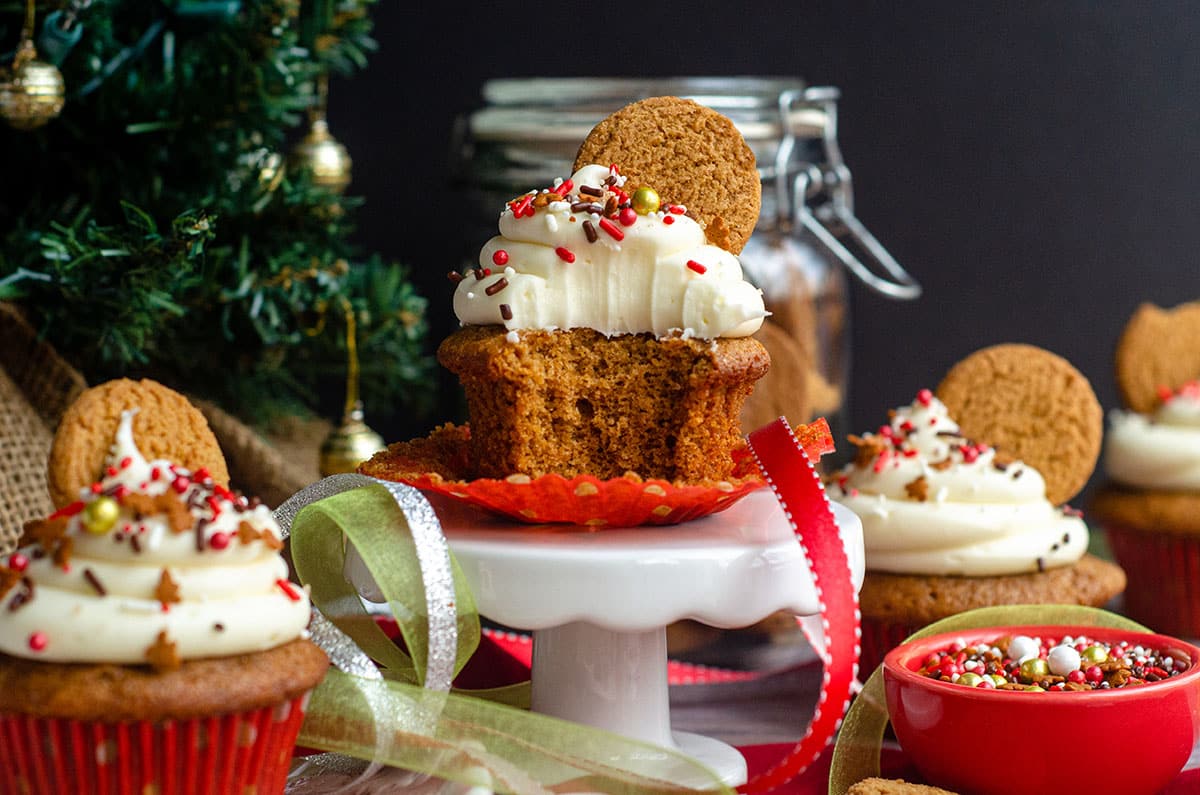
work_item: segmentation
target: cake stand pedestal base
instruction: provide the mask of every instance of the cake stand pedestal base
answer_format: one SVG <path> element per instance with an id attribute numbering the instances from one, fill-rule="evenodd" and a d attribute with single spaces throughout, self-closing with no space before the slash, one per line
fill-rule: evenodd
<path id="1" fill-rule="evenodd" d="M 705 764 L 725 783 L 734 786 L 744 783 L 748 774 L 745 760 L 736 749 L 718 740 L 684 732 L 672 732 L 669 718 L 666 628 L 637 631 L 615 631 L 580 621 L 533 632 L 532 708 L 535 712 L 586 724 L 632 738 L 679 750 Z"/>

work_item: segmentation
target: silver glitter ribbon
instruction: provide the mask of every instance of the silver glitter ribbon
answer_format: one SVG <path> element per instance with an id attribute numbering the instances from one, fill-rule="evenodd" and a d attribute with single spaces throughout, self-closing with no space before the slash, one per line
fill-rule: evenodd
<path id="1" fill-rule="evenodd" d="M 327 497 L 365 486 L 382 485 L 391 494 L 405 518 L 414 543 L 425 592 L 429 637 L 423 686 L 431 691 L 450 692 L 457 652 L 458 635 L 454 584 L 448 546 L 433 508 L 419 490 L 404 484 L 384 481 L 357 474 L 341 474 L 327 477 L 305 488 L 281 504 L 274 513 L 284 538 L 289 536 L 293 520 L 303 507 Z M 316 610 L 312 630 L 314 640 L 330 657 L 334 665 L 344 672 L 371 678 L 380 678 L 379 671 L 367 655 Z"/>
<path id="2" fill-rule="evenodd" d="M 450 692 L 457 652 L 458 635 L 455 590 L 448 546 L 433 508 L 419 491 L 407 485 L 383 481 L 357 474 L 341 474 L 327 477 L 305 488 L 288 499 L 275 510 L 274 515 L 284 539 L 289 538 L 293 521 L 303 507 L 328 497 L 365 486 L 382 485 L 390 493 L 405 518 L 415 546 L 424 589 L 429 631 L 424 687 L 430 690 Z M 382 676 L 377 666 L 352 640 L 318 610 L 314 608 L 310 628 L 311 638 L 329 657 L 332 664 L 345 673 L 378 681 Z M 309 760 L 312 766 L 359 773 L 353 784 L 363 781 L 379 769 L 379 765 L 336 754 L 322 754 Z M 387 708 L 373 696 L 379 689 L 363 687 L 362 691 L 374 715 Z M 381 734 L 377 738 L 378 757 L 389 739 Z"/>

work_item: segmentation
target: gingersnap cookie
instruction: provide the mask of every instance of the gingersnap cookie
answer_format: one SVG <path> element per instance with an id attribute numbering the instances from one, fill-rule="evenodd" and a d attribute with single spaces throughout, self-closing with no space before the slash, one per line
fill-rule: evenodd
<path id="1" fill-rule="evenodd" d="M 1115 370 L 1117 385 L 1124 403 L 1135 412 L 1150 413 L 1162 403 L 1158 392 L 1164 387 L 1174 392 L 1186 382 L 1200 377 L 1200 302 L 1189 302 L 1167 310 L 1145 302 L 1135 311 L 1119 338 L 1115 352 Z"/>
<path id="2" fill-rule="evenodd" d="M 979 350 L 953 366 L 935 391 L 967 437 L 996 447 L 1001 452 L 1027 462 L 1045 477 L 1047 498 L 1054 504 L 1063 504 L 1082 489 L 1095 467 L 1101 448 L 1103 418 L 1101 406 L 1088 380 L 1065 359 L 1041 348 L 1023 344 L 1002 344 Z"/>
<path id="3" fill-rule="evenodd" d="M 919 784 L 909 783 L 902 779 L 884 779 L 872 776 L 853 785 L 847 790 L 846 795 L 957 795 L 956 793 L 937 787 Z"/>
<path id="4" fill-rule="evenodd" d="M 124 410 L 138 409 L 133 419 L 133 435 L 139 449 L 148 460 L 165 459 L 192 471 L 206 467 L 216 483 L 227 487 L 229 478 L 225 460 L 216 439 L 202 414 L 182 395 L 152 380 L 117 379 L 86 390 L 65 412 L 54 437 L 47 472 L 49 491 L 55 506 L 62 507 L 78 499 L 80 491 L 100 479 Z"/>
<path id="5" fill-rule="evenodd" d="M 709 242 L 735 254 L 741 251 L 758 220 L 761 201 L 761 185 L 753 153 L 732 121 L 715 111 L 693 101 L 676 97 L 654 97 L 628 105 L 599 122 L 581 145 L 574 164 L 575 171 L 588 164 L 616 164 L 627 181 L 623 189 L 630 194 L 641 185 L 655 189 L 663 203 L 682 205 L 705 227 Z"/>

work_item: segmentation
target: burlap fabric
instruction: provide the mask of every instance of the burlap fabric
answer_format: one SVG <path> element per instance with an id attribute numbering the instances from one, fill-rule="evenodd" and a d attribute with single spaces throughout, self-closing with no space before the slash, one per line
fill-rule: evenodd
<path id="1" fill-rule="evenodd" d="M 47 491 L 46 468 L 54 429 L 65 410 L 87 386 L 83 376 L 39 338 L 17 307 L 0 301 L 0 555 L 12 549 L 26 521 L 49 514 L 54 509 Z M 287 450 L 286 455 L 248 426 L 212 404 L 197 402 L 210 424 L 227 459 L 233 486 L 274 506 L 319 477 L 317 462 L 318 444 L 330 427 L 327 423 L 290 421 L 280 426 L 279 445 Z"/>

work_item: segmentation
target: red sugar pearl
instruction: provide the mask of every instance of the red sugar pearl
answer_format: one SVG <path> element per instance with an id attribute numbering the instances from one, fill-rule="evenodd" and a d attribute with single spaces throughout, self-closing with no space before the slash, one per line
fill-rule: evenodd
<path id="1" fill-rule="evenodd" d="M 174 477 L 171 486 L 174 491 L 181 494 L 187 490 L 190 485 L 190 481 L 182 475 Z"/>
<path id="2" fill-rule="evenodd" d="M 18 573 L 25 571 L 29 563 L 29 559 L 23 554 L 19 553 L 15 553 L 10 556 L 8 564 L 9 568 Z"/>
<path id="3" fill-rule="evenodd" d="M 212 535 L 209 539 L 209 543 L 212 549 L 220 551 L 226 549 L 229 545 L 230 541 L 230 537 L 228 533 L 218 531 L 212 534 Z"/>
<path id="4" fill-rule="evenodd" d="M 507 251 L 503 249 L 499 249 L 493 253 L 492 258 L 493 263 L 498 266 L 505 266 L 509 260 L 509 255 Z"/>
<path id="5" fill-rule="evenodd" d="M 1082 684 L 1086 679 L 1084 671 L 1076 669 L 1069 672 L 1066 677 L 1068 681 L 1078 684 Z"/>
<path id="6" fill-rule="evenodd" d="M 621 224 L 622 225 L 627 227 L 633 225 L 637 219 L 637 213 L 630 207 L 625 207 L 619 211 L 618 219 Z"/>
<path id="7" fill-rule="evenodd" d="M 36 631 L 29 636 L 28 641 L 28 645 L 31 650 L 37 652 L 43 651 L 48 646 L 48 639 L 45 633 L 40 631 Z"/>
<path id="8" fill-rule="evenodd" d="M 667 215 L 662 220 L 663 225 L 669 225 L 673 224 L 675 220 L 673 216 Z"/>
<path id="9" fill-rule="evenodd" d="M 929 389 L 925 388 L 920 390 L 917 395 L 917 401 L 923 406 L 928 407 L 931 405 L 933 398 L 933 394 Z"/>
<path id="10" fill-rule="evenodd" d="M 1084 672 L 1087 681 L 1094 683 L 1097 683 L 1103 680 L 1104 674 L 1102 670 L 1099 666 L 1094 665 L 1088 667 Z"/>

